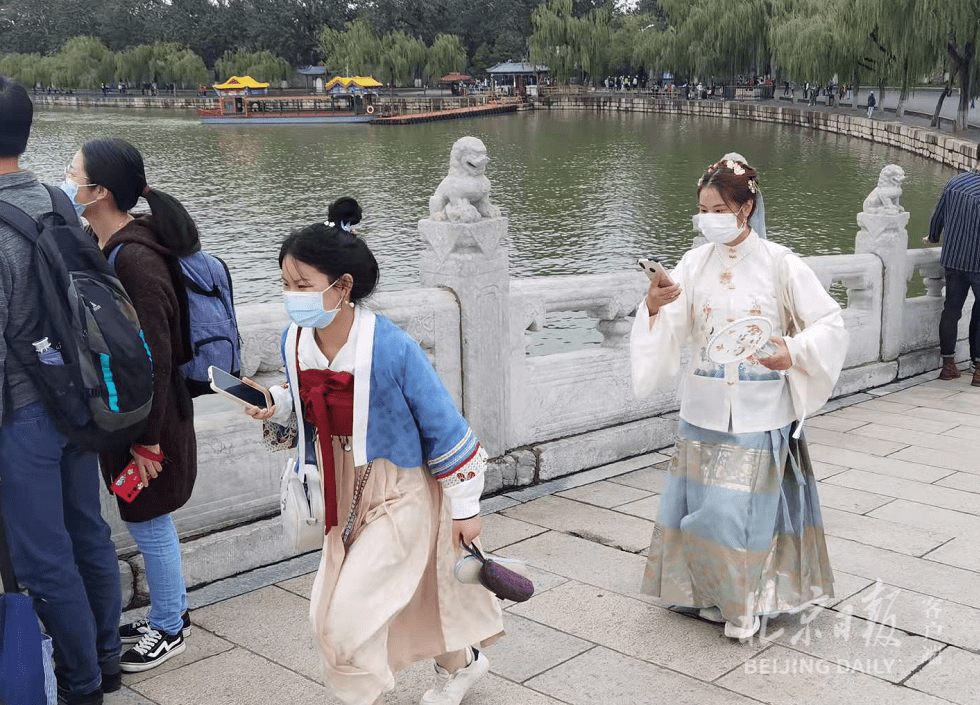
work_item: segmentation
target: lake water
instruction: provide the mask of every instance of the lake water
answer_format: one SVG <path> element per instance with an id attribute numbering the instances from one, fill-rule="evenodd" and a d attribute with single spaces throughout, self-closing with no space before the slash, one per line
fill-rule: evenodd
<path id="1" fill-rule="evenodd" d="M 362 231 L 381 264 L 381 288 L 388 291 L 418 284 L 418 220 L 428 214 L 428 199 L 446 173 L 451 144 L 462 135 L 474 135 L 486 142 L 491 160 L 487 173 L 493 186 L 492 199 L 510 219 L 509 256 L 514 277 L 611 272 L 634 267 L 638 256 L 667 252 L 675 262 L 692 243 L 691 215 L 696 211 L 696 183 L 703 169 L 729 151 L 739 151 L 758 168 L 766 205 L 770 238 L 804 255 L 852 253 L 858 212 L 884 164 L 898 163 L 907 175 L 902 203 L 910 212 L 910 247 L 919 247 L 942 186 L 956 171 L 907 152 L 861 140 L 773 124 L 661 115 L 538 112 L 408 126 L 324 125 L 203 126 L 188 113 L 164 112 L 39 110 L 24 165 L 52 183 L 59 183 L 64 166 L 83 142 L 98 137 L 121 137 L 135 144 L 145 156 L 149 184 L 178 196 L 197 220 L 206 249 L 227 260 L 235 280 L 236 301 L 243 303 L 275 300 L 280 290 L 277 251 L 288 230 L 324 219 L 329 202 L 343 194 L 357 198 L 365 212 Z"/>

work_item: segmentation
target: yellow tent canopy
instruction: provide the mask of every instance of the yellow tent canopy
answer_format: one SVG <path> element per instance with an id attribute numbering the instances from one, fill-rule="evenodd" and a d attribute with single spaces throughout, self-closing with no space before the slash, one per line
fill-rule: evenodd
<path id="1" fill-rule="evenodd" d="M 213 87 L 217 90 L 239 90 L 247 88 L 252 89 L 264 89 L 269 87 L 269 83 L 258 82 L 249 76 L 239 77 L 234 75 L 222 84 L 214 84 Z"/>
<path id="2" fill-rule="evenodd" d="M 377 81 L 372 77 L 346 77 L 336 76 L 324 86 L 324 91 L 329 91 L 335 86 L 340 85 L 345 88 L 349 88 L 353 86 L 361 89 L 376 88 L 382 87 L 382 84 Z"/>

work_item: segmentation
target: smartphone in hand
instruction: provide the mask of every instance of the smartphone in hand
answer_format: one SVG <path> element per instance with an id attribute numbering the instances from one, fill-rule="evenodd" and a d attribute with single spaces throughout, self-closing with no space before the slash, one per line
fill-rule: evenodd
<path id="1" fill-rule="evenodd" d="M 255 406 L 261 409 L 269 408 L 272 404 L 271 393 L 265 388 L 257 388 L 249 385 L 225 371 L 211 365 L 208 370 L 211 388 L 217 393 L 244 406 Z"/>
<path id="2" fill-rule="evenodd" d="M 660 261 L 661 257 L 655 257 L 648 259 L 639 259 L 637 262 L 639 266 L 647 275 L 651 281 L 656 280 L 659 274 L 668 286 L 674 283 L 670 278 L 666 270 Z"/>

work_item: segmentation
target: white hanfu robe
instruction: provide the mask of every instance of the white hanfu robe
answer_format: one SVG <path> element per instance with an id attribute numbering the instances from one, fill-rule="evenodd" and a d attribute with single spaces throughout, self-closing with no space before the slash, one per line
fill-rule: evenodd
<path id="1" fill-rule="evenodd" d="M 687 252 L 670 277 L 682 287 L 680 297 L 650 318 L 645 302 L 640 303 L 630 342 L 635 393 L 642 397 L 671 383 L 679 372 L 682 353 L 689 346 L 689 361 L 680 389 L 680 428 L 649 555 L 643 590 L 670 604 L 695 608 L 718 607 L 728 621 L 750 623 L 753 616 L 795 609 L 821 595 L 834 594 L 814 479 L 804 440 L 789 437 L 794 428 L 798 436 L 804 418 L 820 408 L 832 393 L 845 358 L 848 338 L 839 306 L 826 292 L 811 269 L 785 247 L 761 239 L 754 231 L 738 246 L 708 244 Z M 752 358 L 724 366 L 709 360 L 708 341 L 730 322 L 749 316 L 763 316 L 773 325 L 773 336 L 784 336 L 794 366 L 786 372 L 771 371 Z"/>

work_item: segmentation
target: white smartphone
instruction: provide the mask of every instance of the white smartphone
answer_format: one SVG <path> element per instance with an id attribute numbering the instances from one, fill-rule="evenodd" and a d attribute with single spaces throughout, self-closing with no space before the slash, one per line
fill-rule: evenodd
<path id="1" fill-rule="evenodd" d="M 657 274 L 660 274 L 669 284 L 673 284 L 666 270 L 658 259 L 659 258 L 654 258 L 650 259 L 639 259 L 637 262 L 640 267 L 647 275 L 652 280 L 656 279 Z"/>
<path id="2" fill-rule="evenodd" d="M 245 383 L 222 369 L 210 366 L 208 370 L 211 388 L 217 393 L 245 406 L 254 406 L 264 409 L 271 407 L 271 393 L 266 389 L 257 389 Z"/>

